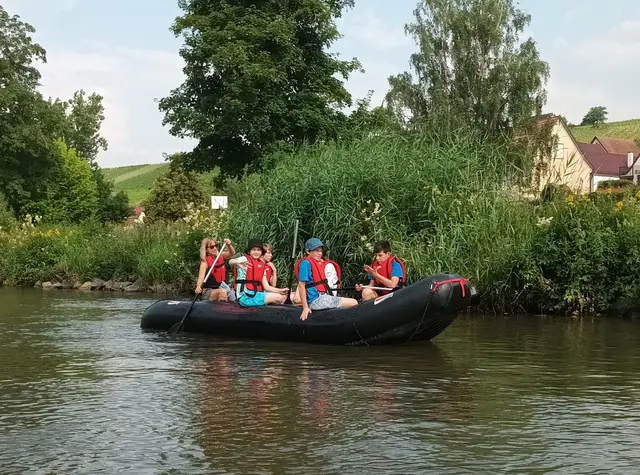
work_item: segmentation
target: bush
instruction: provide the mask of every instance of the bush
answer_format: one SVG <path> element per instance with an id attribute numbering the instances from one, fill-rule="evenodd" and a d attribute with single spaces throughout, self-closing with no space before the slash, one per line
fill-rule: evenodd
<path id="1" fill-rule="evenodd" d="M 512 164 L 513 151 L 508 144 L 489 143 L 476 136 L 462 134 L 443 137 L 378 133 L 379 135 L 339 144 L 333 143 L 308 147 L 292 155 L 284 154 L 271 158 L 276 168 L 261 175 L 248 176 L 245 181 L 228 187 L 231 234 L 242 248 L 249 237 L 259 237 L 275 245 L 274 259 L 285 284 L 293 272 L 290 257 L 294 218 L 301 219 L 297 255 L 302 255 L 303 242 L 314 235 L 329 245 L 331 257 L 341 264 L 345 282 L 364 281 L 365 275 L 361 265 L 372 262 L 372 244 L 379 239 L 390 239 L 394 253 L 405 260 L 409 280 L 414 281 L 428 275 L 443 272 L 458 272 L 480 284 L 486 299 L 507 306 L 516 296 L 511 286 L 517 262 L 521 262 L 534 228 L 534 219 L 528 205 L 513 199 L 504 183 L 504 176 L 517 174 Z"/>
<path id="2" fill-rule="evenodd" d="M 146 214 L 150 220 L 164 220 L 175 221 L 184 218 L 189 204 L 201 205 L 207 203 L 208 197 L 203 187 L 201 177 L 195 173 L 186 171 L 183 167 L 176 163 L 172 163 L 167 172 L 157 178 L 149 197 L 143 204 Z"/>
<path id="3" fill-rule="evenodd" d="M 637 302 L 640 295 L 640 252 L 637 245 L 637 237 L 640 233 L 640 203 L 637 197 L 629 197 L 623 201 L 616 201 L 605 195 L 596 199 L 586 196 L 577 199 L 571 195 L 562 203 L 554 203 L 541 208 L 538 213 L 538 232 L 534 237 L 529 258 L 528 269 L 523 271 L 525 283 L 523 297 L 525 301 L 523 305 L 528 309 L 554 313 L 593 314 L 609 311 L 618 301 Z"/>

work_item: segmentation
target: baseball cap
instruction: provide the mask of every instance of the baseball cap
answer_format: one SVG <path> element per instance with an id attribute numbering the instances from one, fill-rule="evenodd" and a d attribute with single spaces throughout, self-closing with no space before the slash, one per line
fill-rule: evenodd
<path id="1" fill-rule="evenodd" d="M 305 249 L 309 251 L 315 250 L 316 249 L 320 247 L 324 247 L 324 244 L 319 239 L 315 238 L 311 238 L 305 242 Z"/>

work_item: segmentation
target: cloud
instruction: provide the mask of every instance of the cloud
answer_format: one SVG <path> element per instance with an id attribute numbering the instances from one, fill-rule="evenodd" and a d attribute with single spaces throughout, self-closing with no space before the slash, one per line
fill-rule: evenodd
<path id="1" fill-rule="evenodd" d="M 88 93 L 96 92 L 102 95 L 105 108 L 105 119 L 101 131 L 109 143 L 108 151 L 99 153 L 98 161 L 102 167 L 118 166 L 126 164 L 162 162 L 162 152 L 172 153 L 193 148 L 193 141 L 177 139 L 169 135 L 168 129 L 161 125 L 162 115 L 153 99 L 165 96 L 182 82 L 182 59 L 176 54 L 164 51 L 136 49 L 103 44 L 93 45 L 90 52 L 49 49 L 48 62 L 40 67 L 42 75 L 41 90 L 45 96 L 69 99 L 76 90 L 83 89 Z"/>
<path id="2" fill-rule="evenodd" d="M 405 35 L 403 28 L 397 28 L 382 19 L 370 7 L 362 10 L 355 10 L 346 14 L 342 17 L 338 23 L 338 29 L 343 33 L 344 37 L 352 41 L 363 43 L 371 50 L 375 50 L 377 54 L 388 50 L 410 46 L 413 41 Z"/>
<path id="3" fill-rule="evenodd" d="M 640 37 L 637 33 L 640 29 L 640 21 L 632 21 L 626 20 L 583 42 L 578 43 L 565 40 L 554 42 L 552 53 L 548 59 L 551 69 L 551 75 L 548 86 L 548 110 L 566 114 L 570 121 L 578 123 L 590 107 L 600 105 L 607 107 L 610 121 L 640 118 L 640 97 L 637 86 L 640 75 Z"/>

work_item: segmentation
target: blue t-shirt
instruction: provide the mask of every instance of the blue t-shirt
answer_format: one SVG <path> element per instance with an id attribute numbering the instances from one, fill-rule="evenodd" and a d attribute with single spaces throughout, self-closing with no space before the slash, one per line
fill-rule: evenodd
<path id="1" fill-rule="evenodd" d="M 392 270 L 391 275 L 389 278 L 395 277 L 399 277 L 399 280 L 403 278 L 402 268 L 400 264 L 400 263 L 395 260 L 392 263 Z M 369 274 L 368 276 L 370 280 L 374 280 L 373 276 Z"/>
<path id="2" fill-rule="evenodd" d="M 298 280 L 307 284 L 313 283 L 313 277 L 311 265 L 308 260 L 304 259 L 300 264 L 299 269 L 299 276 Z M 308 287 L 306 288 L 307 294 L 307 300 L 308 304 L 313 303 L 319 296 L 319 292 L 315 286 L 310 288 Z"/>

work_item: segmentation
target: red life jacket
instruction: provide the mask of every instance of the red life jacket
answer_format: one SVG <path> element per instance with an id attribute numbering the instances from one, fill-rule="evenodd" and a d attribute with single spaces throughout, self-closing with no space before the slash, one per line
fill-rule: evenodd
<path id="1" fill-rule="evenodd" d="M 210 288 L 215 289 L 219 288 L 221 282 L 225 281 L 227 274 L 224 259 L 222 255 L 220 255 L 216 263 L 214 268 L 208 278 L 203 284 L 202 288 Z M 206 261 L 207 267 L 205 272 L 205 276 L 206 276 L 214 262 L 215 259 L 213 257 L 206 255 Z"/>
<path id="2" fill-rule="evenodd" d="M 254 297 L 259 292 L 263 292 L 262 279 L 265 273 L 265 263 L 259 259 L 255 259 L 248 254 L 244 254 L 250 266 L 246 270 L 246 274 L 245 279 L 237 279 L 237 266 L 234 266 L 234 275 L 235 283 L 240 285 L 240 292 L 246 293 L 248 297 Z"/>
<path id="3" fill-rule="evenodd" d="M 385 291 L 377 291 L 380 295 L 385 295 L 406 285 L 406 270 L 403 262 L 398 258 L 394 256 L 390 256 L 390 257 L 381 264 L 380 264 L 375 261 L 370 266 L 379 273 L 383 278 L 391 279 L 393 263 L 395 261 L 399 263 L 402 269 L 402 276 L 399 280 L 396 288 Z M 380 286 L 385 286 L 382 283 L 374 279 L 374 282 Z"/>
<path id="4" fill-rule="evenodd" d="M 326 260 L 318 261 L 308 257 L 304 257 L 297 261 L 294 268 L 295 276 L 299 281 L 299 267 L 302 261 L 305 260 L 309 261 L 312 271 L 312 275 L 313 283 L 306 283 L 306 288 L 315 287 L 317 288 L 318 292 L 324 292 L 334 296 L 334 291 L 329 289 L 325 271 L 325 267 L 329 264 L 333 264 L 336 270 L 338 280 L 337 287 L 340 287 L 341 273 L 340 266 L 335 262 L 331 260 Z"/>

